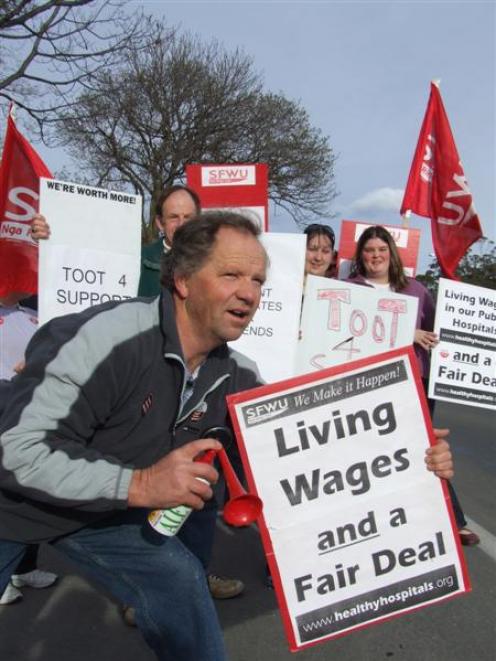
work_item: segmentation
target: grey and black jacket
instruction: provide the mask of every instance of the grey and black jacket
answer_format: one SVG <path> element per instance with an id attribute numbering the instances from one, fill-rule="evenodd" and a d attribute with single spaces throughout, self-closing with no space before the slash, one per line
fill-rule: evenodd
<path id="1" fill-rule="evenodd" d="M 211 352 L 199 372 L 192 395 L 181 410 L 186 371 L 176 327 L 172 297 L 164 290 L 159 298 L 141 298 L 96 306 L 83 312 L 54 319 L 40 328 L 28 345 L 25 370 L 10 383 L 7 404 L 0 422 L 0 538 L 25 542 L 45 541 L 73 531 L 127 506 L 128 489 L 133 469 L 150 466 L 173 449 L 199 437 L 207 428 L 227 424 L 226 395 L 260 385 L 256 364 L 224 345 Z"/>

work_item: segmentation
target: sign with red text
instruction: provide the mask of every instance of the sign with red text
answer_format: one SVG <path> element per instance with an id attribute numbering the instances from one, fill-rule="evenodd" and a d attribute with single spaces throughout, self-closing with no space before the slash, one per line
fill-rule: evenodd
<path id="1" fill-rule="evenodd" d="M 417 315 L 418 299 L 404 294 L 316 276 L 308 275 L 306 281 L 301 320 L 301 338 L 298 346 L 296 360 L 296 374 L 322 369 L 404 346 L 413 344 Z"/>
<path id="2" fill-rule="evenodd" d="M 338 271 L 340 280 L 349 276 L 351 263 L 354 256 L 357 242 L 363 232 L 369 227 L 378 223 L 368 223 L 360 221 L 343 220 L 341 224 L 339 248 L 338 253 Z M 404 228 L 400 226 L 390 225 L 382 225 L 390 232 L 394 240 L 406 274 L 411 277 L 415 277 L 419 250 L 420 238 L 420 230 L 416 229 Z"/>
<path id="3" fill-rule="evenodd" d="M 261 241 L 267 252 L 270 263 L 267 273 L 267 279 L 263 287 L 259 307 L 251 322 L 237 341 L 228 343 L 230 347 L 243 353 L 256 362 L 262 379 L 269 383 L 294 376 L 294 369 L 297 349 L 304 271 L 306 237 L 302 234 L 276 233 L 270 232 L 262 234 Z"/>
<path id="4" fill-rule="evenodd" d="M 408 348 L 227 397 L 250 490 L 263 500 L 264 508 L 258 524 L 290 647 L 294 651 L 461 594 L 470 588 L 445 482 L 428 472 L 424 462 L 425 452 L 434 439 L 413 348 Z"/>
<path id="5" fill-rule="evenodd" d="M 434 332 L 439 336 L 439 344 L 432 350 L 428 397 L 496 410 L 496 291 L 442 278 L 439 281 Z"/>
<path id="6" fill-rule="evenodd" d="M 186 166 L 187 185 L 198 193 L 203 210 L 220 208 L 234 210 L 247 215 L 255 221 L 263 231 L 268 231 L 268 166 L 264 164 L 231 164 L 209 165 L 194 164 Z"/>
<path id="7" fill-rule="evenodd" d="M 50 238 L 39 244 L 39 316 L 41 324 L 56 316 L 80 311 L 88 307 L 114 300 L 123 300 L 137 296 L 140 266 L 141 232 L 141 196 L 106 190 L 75 183 L 54 180 L 40 179 L 40 211 L 46 218 L 51 230 Z"/>

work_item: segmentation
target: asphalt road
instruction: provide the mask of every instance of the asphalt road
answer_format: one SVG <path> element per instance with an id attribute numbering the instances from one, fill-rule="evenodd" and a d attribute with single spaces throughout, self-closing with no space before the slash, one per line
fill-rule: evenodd
<path id="1" fill-rule="evenodd" d="M 450 426 L 457 471 L 454 483 L 467 516 L 484 530 L 483 546 L 465 550 L 472 586 L 469 594 L 298 652 L 297 661 L 321 661 L 341 658 L 350 661 L 373 661 L 384 659 L 395 661 L 494 661 L 496 654 L 495 599 L 496 595 L 496 521 L 494 515 L 494 503 L 496 491 L 496 453 L 495 414 L 483 409 L 438 403 L 435 420 L 439 426 Z M 47 547 L 41 554 L 44 566 L 60 573 L 62 578 L 56 587 L 45 590 L 24 590 L 25 598 L 21 603 L 0 607 L 0 661 L 153 661 L 154 657 L 143 642 L 138 631 L 125 626 L 121 620 L 115 603 L 92 588 L 57 552 Z M 257 532 L 252 528 L 234 532 L 219 522 L 213 567 L 223 573 L 242 578 L 246 584 L 245 595 L 236 599 L 217 603 L 231 661 L 281 661 L 295 658 L 288 650 L 273 590 L 264 586 L 264 558 Z"/>

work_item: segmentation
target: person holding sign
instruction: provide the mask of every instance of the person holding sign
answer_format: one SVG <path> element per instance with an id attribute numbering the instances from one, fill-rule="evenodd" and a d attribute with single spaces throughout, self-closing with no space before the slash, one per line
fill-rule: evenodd
<path id="1" fill-rule="evenodd" d="M 324 277 L 336 277 L 337 273 L 336 268 L 336 254 L 334 250 L 335 242 L 335 236 L 334 232 L 330 226 L 321 224 L 311 224 L 306 227 L 304 231 L 307 238 L 305 262 L 305 276 L 308 274 Z"/>
<path id="2" fill-rule="evenodd" d="M 0 423 L 0 592 L 4 589 L 28 542 L 49 541 L 121 602 L 135 608 L 137 625 L 158 659 L 221 661 L 225 658 L 222 636 L 203 568 L 197 558 L 175 537 L 157 536 L 146 521 L 149 510 L 185 505 L 201 511 L 219 475 L 212 466 L 193 460 L 204 451 L 222 448 L 217 440 L 202 437 L 202 430 L 226 425 L 226 395 L 259 385 L 258 372 L 253 362 L 229 349 L 226 343 L 239 337 L 257 311 L 266 274 L 267 255 L 258 238 L 259 231 L 248 218 L 232 213 L 211 213 L 179 228 L 165 264 L 161 298 L 118 301 L 92 307 L 82 312 L 53 319 L 40 329 L 28 346 L 25 368 L 12 384 L 12 397 Z M 444 470 L 451 470 L 450 454 L 444 445 L 433 463 Z"/>
<path id="3" fill-rule="evenodd" d="M 430 351 L 438 342 L 438 338 L 432 330 L 434 326 L 435 304 L 429 291 L 418 281 L 405 275 L 404 268 L 393 238 L 386 228 L 380 226 L 370 226 L 361 235 L 357 244 L 348 281 L 380 289 L 387 289 L 416 297 L 419 301 L 414 342 L 414 347 L 426 394 L 429 373 Z M 478 536 L 467 527 L 467 523 L 453 486 L 449 481 L 448 485 L 460 537 L 461 544 L 474 545 L 480 542 Z M 428 400 L 431 416 L 434 408 L 434 401 Z"/>

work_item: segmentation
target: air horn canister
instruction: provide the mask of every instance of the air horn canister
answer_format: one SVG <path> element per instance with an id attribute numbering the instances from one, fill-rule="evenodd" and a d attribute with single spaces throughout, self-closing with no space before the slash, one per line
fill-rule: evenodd
<path id="1" fill-rule="evenodd" d="M 263 505 L 261 499 L 254 495 L 247 492 L 240 482 L 232 466 L 224 447 L 220 451 L 209 450 L 195 460 L 205 463 L 212 463 L 217 453 L 223 473 L 229 498 L 224 505 L 223 515 L 224 519 L 229 525 L 237 527 L 249 526 L 257 520 L 261 513 Z M 180 505 L 175 507 L 162 510 L 154 510 L 149 513 L 148 520 L 153 529 L 162 535 L 175 536 L 193 510 L 190 506 Z M 232 439 L 230 430 L 225 427 L 213 427 L 202 434 L 202 438 L 215 438 L 225 445 L 229 445 Z"/>
<path id="2" fill-rule="evenodd" d="M 175 536 L 187 519 L 193 510 L 191 507 L 184 505 L 179 505 L 175 507 L 164 509 L 153 510 L 148 515 L 148 521 L 153 529 L 160 534 L 167 536 Z M 204 454 L 195 460 L 204 463 L 212 463 L 216 454 L 215 450 L 207 450 Z M 208 482 L 202 478 L 196 477 L 201 481 Z"/>

